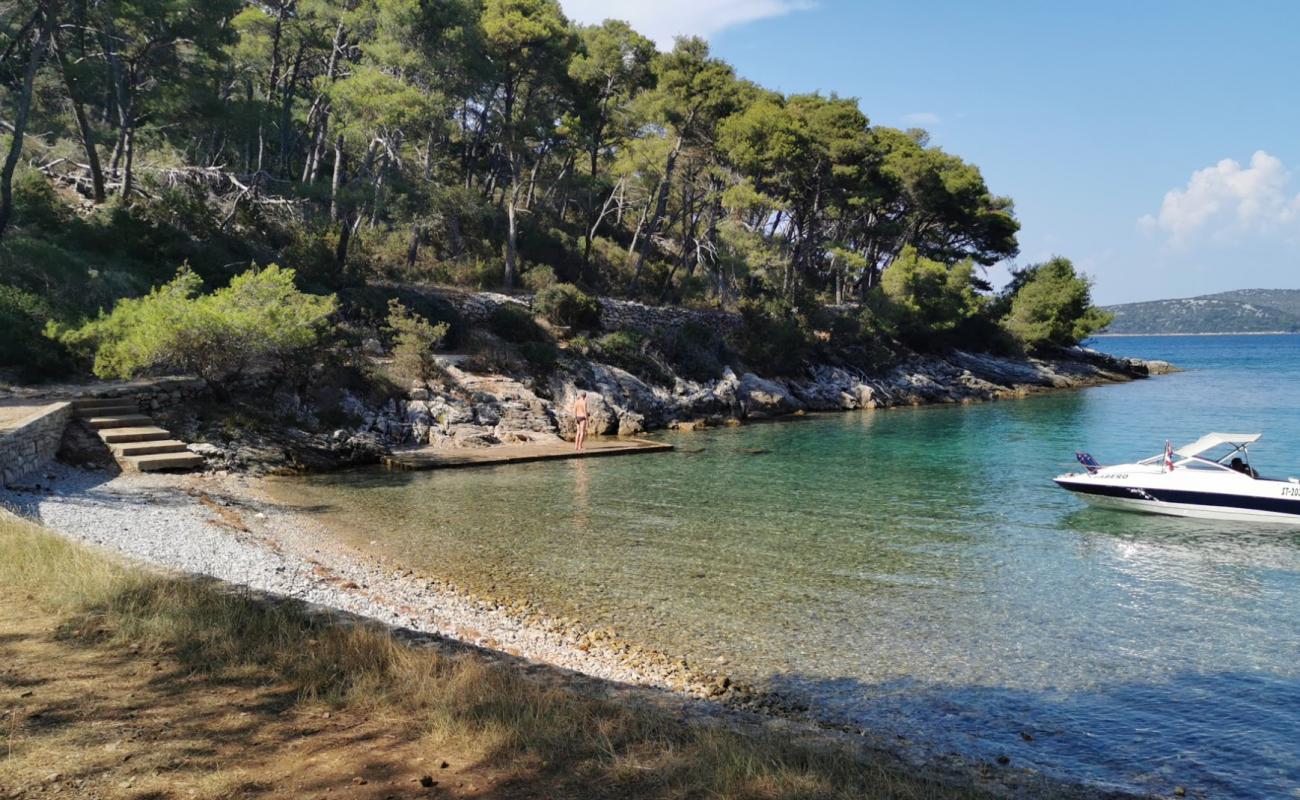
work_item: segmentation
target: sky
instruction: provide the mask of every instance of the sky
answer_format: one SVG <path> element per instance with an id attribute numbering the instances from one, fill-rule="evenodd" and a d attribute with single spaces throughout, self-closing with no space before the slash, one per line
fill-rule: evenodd
<path id="1" fill-rule="evenodd" d="M 745 78 L 787 93 L 818 91 L 856 97 L 873 124 L 926 128 L 935 144 L 979 166 L 992 192 L 1013 197 L 1021 224 L 1019 267 L 1063 254 L 1094 279 L 1094 300 L 1106 304 L 1196 295 L 1241 288 L 1300 289 L 1300 2 L 1276 0 L 1229 3 L 1194 0 L 1094 0 L 1084 3 L 1019 0 L 560 0 L 567 14 L 582 23 L 620 17 L 667 49 L 676 34 L 700 35 Z M 1006 279 L 1008 264 L 990 271 L 995 284 Z"/>

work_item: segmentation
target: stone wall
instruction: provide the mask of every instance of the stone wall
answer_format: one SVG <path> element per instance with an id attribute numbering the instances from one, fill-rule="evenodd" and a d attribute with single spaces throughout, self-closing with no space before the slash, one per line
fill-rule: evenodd
<path id="1" fill-rule="evenodd" d="M 608 330 L 633 329 L 652 334 L 656 329 L 676 330 L 691 322 L 715 331 L 726 338 L 740 330 L 741 317 L 735 313 L 717 310 L 684 308 L 673 306 L 652 306 L 636 302 L 604 298 L 600 298 L 602 327 Z"/>
<path id="2" fill-rule="evenodd" d="M 694 309 L 671 306 L 653 306 L 637 302 L 601 297 L 599 301 L 601 309 L 601 327 L 607 331 L 632 329 L 651 334 L 658 329 L 675 330 L 689 323 L 694 323 L 716 331 L 724 336 L 729 336 L 739 330 L 741 319 L 738 314 L 718 310 Z M 508 304 L 531 308 L 533 298 L 530 294 L 508 295 L 499 293 L 446 290 L 440 294 L 469 322 L 484 323 L 496 308 Z"/>
<path id="3" fill-rule="evenodd" d="M 71 418 L 71 404 L 67 402 L 58 402 L 44 407 L 13 427 L 0 432 L 0 485 L 7 485 L 33 473 L 53 458 L 59 447 L 65 427 Z"/>
<path id="4" fill-rule="evenodd" d="M 166 410 L 174 406 L 193 401 L 209 394 L 211 390 L 202 379 L 190 377 L 161 377 L 107 385 L 102 388 L 79 392 L 78 396 L 84 398 L 104 398 L 125 397 L 137 399 L 142 413 L 150 414 Z"/>

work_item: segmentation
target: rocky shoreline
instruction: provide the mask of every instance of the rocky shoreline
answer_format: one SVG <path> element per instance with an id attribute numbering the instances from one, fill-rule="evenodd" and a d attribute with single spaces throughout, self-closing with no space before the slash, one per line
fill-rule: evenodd
<path id="1" fill-rule="evenodd" d="M 701 383 L 674 376 L 672 385 L 651 383 L 618 367 L 586 358 L 568 357 L 543 381 L 475 368 L 465 356 L 439 355 L 442 379 L 412 386 L 404 396 L 390 396 L 378 403 L 346 389 L 332 397 L 351 424 L 323 430 L 321 402 L 301 393 L 282 390 L 272 393 L 271 404 L 277 419 L 302 421 L 259 431 L 199 417 L 184 405 L 165 415 L 168 427 L 187 440 L 199 442 L 190 449 L 206 457 L 210 469 L 257 474 L 324 470 L 378 462 L 386 454 L 405 448 L 485 448 L 506 444 L 571 440 L 576 426 L 570 410 L 577 392 L 588 391 L 589 434 L 627 436 L 660 429 L 698 429 L 808 413 L 988 401 L 1139 379 L 1175 370 L 1166 362 L 1119 358 L 1076 346 L 1051 358 L 1015 357 L 958 351 L 928 356 L 914 354 L 879 374 L 846 365 L 811 364 L 795 377 L 768 378 L 727 368 L 718 379 Z"/>
<path id="2" fill-rule="evenodd" d="M 911 765 L 1012 796 L 1051 784 L 1053 797 L 1120 798 L 1131 796 L 1101 787 L 1060 783 L 1016 764 L 973 762 L 959 755 L 914 748 L 889 733 L 834 725 L 781 698 L 734 681 L 722 663 L 696 664 L 628 642 L 611 629 L 588 629 L 577 619 L 550 617 L 528 602 L 478 598 L 449 583 L 356 551 L 324 531 L 318 522 L 271 497 L 258 477 L 210 473 L 198 475 L 132 474 L 54 465 L 26 485 L 0 490 L 0 505 L 36 520 L 67 537 L 155 567 L 212 578 L 272 596 L 297 599 L 328 613 L 340 612 L 381 622 L 408 635 L 424 635 L 455 646 L 469 646 L 561 672 L 551 677 L 566 685 L 595 680 L 586 690 L 618 693 L 629 701 L 668 704 L 686 718 L 743 726 L 788 726 L 792 733 L 828 737 L 889 753 Z"/>

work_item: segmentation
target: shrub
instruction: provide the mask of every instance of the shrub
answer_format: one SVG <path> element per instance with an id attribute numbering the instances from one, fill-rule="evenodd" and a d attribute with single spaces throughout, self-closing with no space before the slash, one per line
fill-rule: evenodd
<path id="1" fill-rule="evenodd" d="M 501 286 L 504 278 L 504 264 L 496 259 L 487 260 L 474 258 L 460 258 L 455 260 L 441 262 L 434 267 L 433 276 L 436 282 L 477 289 L 495 289 Z"/>
<path id="2" fill-rule="evenodd" d="M 513 303 L 506 303 L 495 307 L 488 320 L 488 327 L 494 334 L 511 343 L 535 342 L 546 341 L 546 334 L 527 310 Z"/>
<path id="3" fill-rule="evenodd" d="M 523 285 L 531 292 L 538 293 L 555 285 L 557 281 L 554 269 L 547 265 L 533 265 L 522 276 Z"/>
<path id="4" fill-rule="evenodd" d="M 56 232 L 68 222 L 70 216 L 66 207 L 60 200 L 48 180 L 38 172 L 28 170 L 14 180 L 12 186 L 13 202 L 15 210 L 15 222 L 21 225 L 32 226 L 48 232 Z"/>
<path id="5" fill-rule="evenodd" d="M 44 336 L 44 328 L 49 324 L 52 314 L 49 304 L 38 296 L 10 286 L 0 284 L 0 356 L 0 367 L 14 368 L 24 380 L 34 380 L 56 376 L 67 371 L 70 365 L 68 353 L 60 344 Z"/>
<path id="6" fill-rule="evenodd" d="M 391 299 L 389 303 L 387 331 L 393 338 L 393 353 L 396 371 L 404 378 L 426 382 L 441 375 L 442 371 L 438 365 L 433 351 L 442 344 L 449 331 L 449 325 L 445 322 L 433 324 L 423 317 L 410 311 L 398 299 Z"/>
<path id="7" fill-rule="evenodd" d="M 641 333 L 633 330 L 622 330 L 607 334 L 594 341 L 596 353 L 600 360 L 625 370 L 647 381 L 664 385 L 672 385 L 673 375 L 650 354 L 650 339 Z"/>
<path id="8" fill-rule="evenodd" d="M 1048 346 L 1066 346 L 1073 345 L 1109 324 L 1114 316 L 1092 305 L 1090 296 L 1091 282 L 1085 276 L 1078 274 L 1069 259 L 1056 257 L 1048 261 L 1016 272 L 1004 295 L 1010 299 L 1010 309 L 1003 321 L 1005 328 L 1025 346 L 1032 349 Z"/>
<path id="9" fill-rule="evenodd" d="M 201 280 L 193 273 L 183 269 L 174 280 L 153 290 L 143 298 L 121 300 L 112 311 L 76 330 L 63 332 L 59 338 L 67 345 L 93 353 L 96 376 L 127 378 L 150 372 L 176 370 L 195 374 L 207 381 L 219 396 L 224 395 L 226 385 L 255 361 L 276 361 L 281 367 L 317 343 L 336 304 L 335 297 L 304 294 L 294 287 L 294 271 L 271 265 L 261 271 L 251 270 L 233 279 L 229 286 L 207 295 L 200 294 Z"/>
<path id="10" fill-rule="evenodd" d="M 689 322 L 674 330 L 657 332 L 656 344 L 677 373 L 688 379 L 699 381 L 711 380 L 721 375 L 731 355 L 724 339 L 713 330 L 699 323 Z"/>
<path id="11" fill-rule="evenodd" d="M 521 343 L 518 347 L 520 353 L 525 360 L 535 371 L 545 375 L 553 371 L 558 363 L 559 349 L 550 341 L 528 341 Z"/>
<path id="12" fill-rule="evenodd" d="M 596 330 L 600 323 L 600 306 L 597 300 L 571 284 L 559 282 L 538 292 L 534 299 L 534 308 L 537 313 L 545 317 L 553 324 L 577 330 Z"/>
<path id="13" fill-rule="evenodd" d="M 765 301 L 746 299 L 740 305 L 742 328 L 740 345 L 742 358 L 760 372 L 781 375 L 793 373 L 806 362 L 813 349 L 813 340 L 810 331 L 802 324 L 791 302 L 781 299 L 772 299 Z"/>

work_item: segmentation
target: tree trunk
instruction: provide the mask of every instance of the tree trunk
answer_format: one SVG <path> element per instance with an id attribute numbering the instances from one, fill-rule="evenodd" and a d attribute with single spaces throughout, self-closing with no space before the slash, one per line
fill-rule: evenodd
<path id="1" fill-rule="evenodd" d="M 424 229 L 423 225 L 417 223 L 412 226 L 412 234 L 407 253 L 406 263 L 408 268 L 414 268 L 417 259 L 420 243 L 423 236 Z"/>
<path id="2" fill-rule="evenodd" d="M 0 173 L 0 238 L 2 238 L 12 213 L 12 177 L 21 154 L 26 127 L 28 122 L 34 79 L 43 57 L 53 22 L 54 9 L 52 4 L 44 9 L 43 18 L 40 22 L 24 74 L 22 86 L 15 100 L 13 130 L 9 150 Z"/>
<path id="3" fill-rule="evenodd" d="M 306 183 L 315 183 L 319 176 L 319 170 L 329 126 L 330 108 L 328 101 L 323 101 L 324 93 L 322 89 L 322 94 L 318 101 L 322 103 L 316 134 L 313 140 L 312 153 L 309 158 L 310 164 L 310 170 L 305 179 Z M 332 48 L 325 75 L 327 84 L 332 82 L 336 74 L 338 57 L 341 49 L 345 32 L 344 25 L 340 22 L 336 28 L 335 34 L 332 42 Z M 331 209 L 331 214 L 334 213 L 332 192 Z"/>
<path id="4" fill-rule="evenodd" d="M 505 269 L 503 278 L 504 288 L 509 290 L 514 288 L 517 271 L 517 232 L 516 209 L 519 193 L 519 181 L 514 180 L 507 199 L 507 219 L 508 225 L 505 255 Z"/>
<path id="5" fill-rule="evenodd" d="M 95 203 L 103 203 L 106 198 L 104 178 L 96 146 L 94 134 L 81 101 L 70 78 L 65 54 L 56 41 L 52 43 L 56 49 L 60 71 L 86 155 L 89 170 L 91 174 L 93 199 Z"/>
<path id="6" fill-rule="evenodd" d="M 665 169 L 658 190 L 654 213 L 649 222 L 642 245 L 638 253 L 631 283 L 629 287 L 629 293 L 635 295 L 638 289 L 647 252 L 652 245 L 652 241 L 665 214 L 675 165 L 683 145 L 683 137 L 679 135 L 665 163 Z"/>
<path id="7" fill-rule="evenodd" d="M 345 157 L 343 148 L 344 140 L 342 135 L 338 135 L 335 142 L 333 171 L 331 183 L 330 202 L 330 218 L 339 218 L 339 191 L 344 167 Z"/>
<path id="8" fill-rule="evenodd" d="M 119 119 L 119 139 L 113 162 L 115 174 L 119 163 L 123 164 L 121 197 L 124 201 L 128 199 L 134 186 L 132 177 L 134 132 L 133 103 L 126 75 L 119 55 L 114 46 L 109 44 L 116 34 L 110 28 L 103 37 L 110 67 Z"/>

